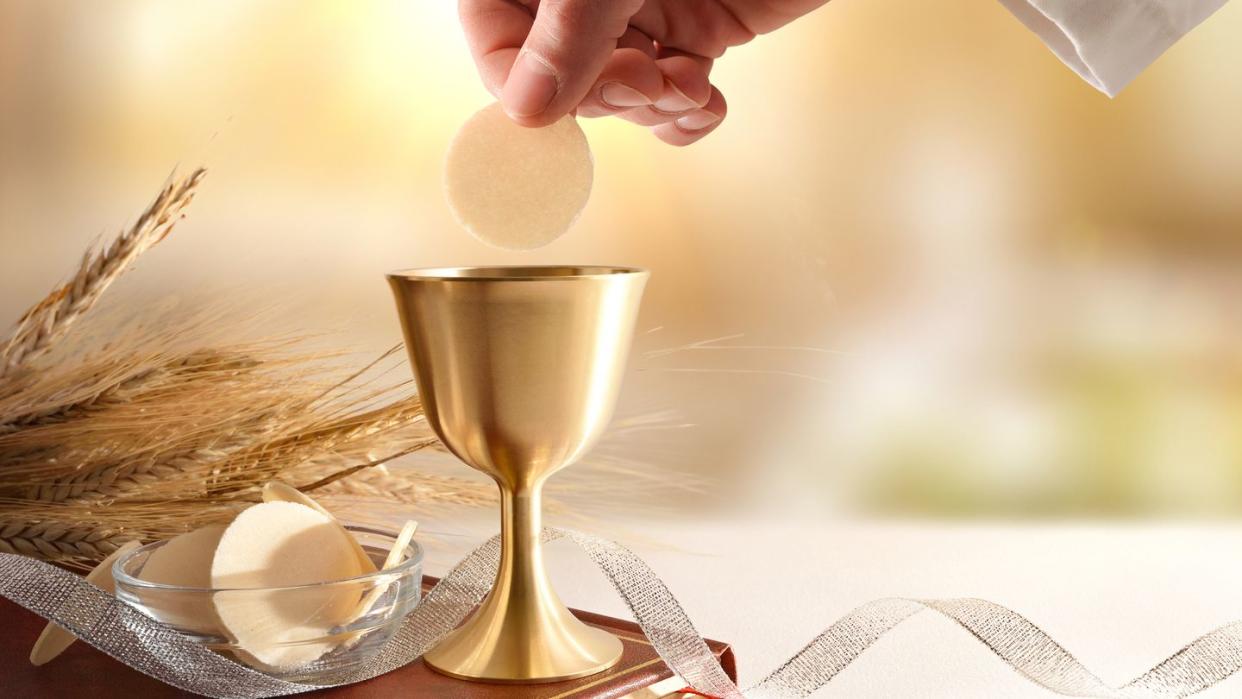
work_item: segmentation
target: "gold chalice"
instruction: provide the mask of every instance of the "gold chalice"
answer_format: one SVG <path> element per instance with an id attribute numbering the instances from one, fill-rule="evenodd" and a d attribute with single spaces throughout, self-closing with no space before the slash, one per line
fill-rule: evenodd
<path id="1" fill-rule="evenodd" d="M 472 617 L 423 657 L 428 666 L 450 676 L 473 680 L 522 683 L 548 682 L 586 676 L 607 669 L 619 660 L 623 648 L 616 636 L 578 621 L 559 599 L 545 575 L 540 546 L 542 485 L 551 474 L 576 461 L 592 446 L 609 422 L 631 341 L 633 326 L 648 272 L 631 268 L 557 266 L 452 268 L 409 270 L 389 274 L 426 418 L 447 448 L 461 460 L 494 478 L 501 492 L 502 555 L 494 587 Z"/>

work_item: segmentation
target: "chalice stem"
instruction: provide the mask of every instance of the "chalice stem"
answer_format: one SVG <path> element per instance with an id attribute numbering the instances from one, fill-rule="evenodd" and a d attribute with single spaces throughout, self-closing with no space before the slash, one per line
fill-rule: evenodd
<path id="1" fill-rule="evenodd" d="M 498 481 L 501 494 L 502 532 L 500 560 L 495 584 L 474 615 L 463 625 L 423 657 L 429 666 L 443 673 L 462 678 L 487 678 L 493 681 L 524 682 L 579 677 L 601 671 L 615 663 L 622 649 L 616 637 L 581 622 L 561 602 L 544 572 L 540 539 L 542 481 L 524 483 L 516 488 Z"/>
<path id="2" fill-rule="evenodd" d="M 544 606 L 552 600 L 546 599 L 552 591 L 544 572 L 540 539 L 542 528 L 542 483 L 534 483 L 514 489 L 501 484 L 501 557 L 497 579 L 496 588 L 508 587 L 508 594 L 538 607 Z"/>

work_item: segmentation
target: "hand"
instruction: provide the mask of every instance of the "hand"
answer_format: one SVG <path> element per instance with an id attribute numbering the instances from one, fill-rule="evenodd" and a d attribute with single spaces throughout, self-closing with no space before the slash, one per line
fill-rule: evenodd
<path id="1" fill-rule="evenodd" d="M 722 93 L 708 80 L 713 60 L 723 55 L 726 49 L 773 30 L 824 4 L 828 0 L 460 0 L 459 12 L 474 59 L 486 87 L 501 100 L 508 116 L 524 126 L 546 126 L 571 111 L 588 117 L 613 115 L 650 127 L 658 138 L 673 145 L 689 145 L 717 128 L 728 110 Z"/>

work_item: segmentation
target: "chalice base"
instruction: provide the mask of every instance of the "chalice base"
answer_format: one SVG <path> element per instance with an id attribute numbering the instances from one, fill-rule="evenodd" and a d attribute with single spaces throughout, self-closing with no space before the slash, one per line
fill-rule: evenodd
<path id="1" fill-rule="evenodd" d="M 517 609 L 504 603 L 499 596 L 493 595 L 484 601 L 474 616 L 423 656 L 424 663 L 436 672 L 459 679 L 482 682 L 517 684 L 547 683 L 584 677 L 607 670 L 620 660 L 623 649 L 621 641 L 614 635 L 581 622 L 557 600 L 544 599 L 538 615 L 529 616 L 530 609 Z"/>

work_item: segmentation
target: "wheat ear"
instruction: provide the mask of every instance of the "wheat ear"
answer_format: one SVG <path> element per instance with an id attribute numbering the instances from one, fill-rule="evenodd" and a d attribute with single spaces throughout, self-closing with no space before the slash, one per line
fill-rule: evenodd
<path id="1" fill-rule="evenodd" d="M 57 424 L 88 417 L 114 406 L 127 404 L 136 396 L 166 380 L 192 380 L 198 375 L 213 373 L 226 373 L 233 376 L 257 366 L 258 362 L 245 354 L 208 350 L 197 350 L 168 359 L 160 364 L 142 367 L 109 383 L 105 383 L 93 391 L 65 402 L 54 403 L 7 417 L 0 417 L 0 435 L 10 426 L 15 430 Z"/>
<path id="2" fill-rule="evenodd" d="M 135 538 L 133 534 L 128 534 L 115 529 L 64 522 L 45 521 L 39 522 L 12 520 L 0 522 L 0 552 L 32 556 L 49 560 L 76 558 L 99 559 L 114 551 L 125 541 Z"/>
<path id="3" fill-rule="evenodd" d="M 19 320 L 11 336 L 0 348 L 0 378 L 12 373 L 51 348 L 54 342 L 65 333 L 71 324 L 94 305 L 106 289 L 129 268 L 138 257 L 152 246 L 164 239 L 183 215 L 205 173 L 205 169 L 199 168 L 186 178 L 170 181 L 134 224 L 107 247 L 93 254 L 89 252 L 72 278 L 28 310 Z"/>
<path id="4" fill-rule="evenodd" d="M 492 505 L 497 499 L 497 488 L 489 481 L 475 481 L 427 473 L 407 468 L 394 468 L 387 469 L 370 468 L 325 485 L 321 492 L 326 495 L 337 496 L 348 496 L 386 501 L 391 503 L 426 507 L 441 505 L 479 506 Z"/>

